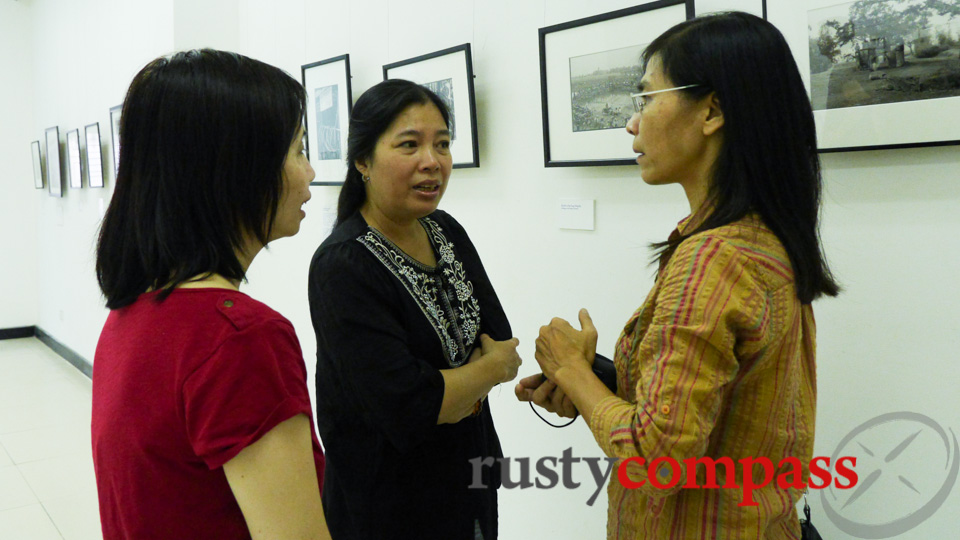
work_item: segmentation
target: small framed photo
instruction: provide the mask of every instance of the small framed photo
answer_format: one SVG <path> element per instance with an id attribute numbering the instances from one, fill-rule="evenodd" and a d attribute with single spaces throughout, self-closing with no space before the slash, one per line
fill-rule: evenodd
<path id="1" fill-rule="evenodd" d="M 111 134 L 111 143 L 113 155 L 114 174 L 115 178 L 119 168 L 120 142 L 120 120 L 122 109 L 122 104 L 113 107 L 109 110 L 110 114 Z"/>
<path id="2" fill-rule="evenodd" d="M 739 11 L 752 14 L 767 20 L 767 0 L 694 0 L 695 15 L 698 16 L 714 12 L 735 11 Z"/>
<path id="3" fill-rule="evenodd" d="M 66 141 L 69 187 L 75 189 L 82 188 L 82 167 L 81 163 L 79 130 L 75 129 L 67 132 L 66 137 Z"/>
<path id="4" fill-rule="evenodd" d="M 31 144 L 31 148 L 33 171 L 35 186 L 36 189 L 43 189 L 44 185 L 44 181 L 42 165 L 40 141 L 33 141 Z"/>
<path id="5" fill-rule="evenodd" d="M 101 142 L 99 127 L 99 123 L 94 123 L 89 125 L 85 126 L 86 158 L 88 185 L 91 188 L 100 188 L 104 187 L 104 181 Z"/>
<path id="6" fill-rule="evenodd" d="M 50 196 L 62 197 L 62 183 L 60 157 L 59 128 L 56 126 L 45 129 L 46 155 L 46 164 L 49 192 Z"/>
<path id="7" fill-rule="evenodd" d="M 835 152 L 960 144 L 960 60 L 960 4 L 955 0 L 944 2 L 906 2 L 898 0 L 876 0 L 866 7 L 863 1 L 803 0 L 804 18 L 783 22 L 795 29 L 802 24 L 807 38 L 801 48 L 794 50 L 799 55 L 809 55 L 809 89 L 817 126 L 818 146 L 821 152 Z"/>
<path id="8" fill-rule="evenodd" d="M 389 64 L 383 66 L 383 79 L 404 79 L 412 81 L 428 88 L 438 95 L 446 105 L 450 114 L 451 148 L 453 159 L 453 168 L 479 168 L 479 156 L 475 98 L 471 50 L 470 43 L 461 45 Z"/>
<path id="9" fill-rule="evenodd" d="M 624 131 L 627 122 L 634 113 L 631 94 L 636 92 L 641 77 L 640 58 L 646 46 L 667 29 L 693 16 L 693 0 L 659 0 L 637 6 L 539 29 L 539 41 L 544 154 L 544 167 L 616 165 L 634 165 L 636 157 L 631 148 L 631 139 Z"/>
<path id="10" fill-rule="evenodd" d="M 342 185 L 348 169 L 346 157 L 348 128 L 352 103 L 349 55 L 346 54 L 301 66 L 302 81 L 307 93 L 307 105 L 305 125 L 306 132 L 307 154 L 316 176 L 311 185 Z"/>

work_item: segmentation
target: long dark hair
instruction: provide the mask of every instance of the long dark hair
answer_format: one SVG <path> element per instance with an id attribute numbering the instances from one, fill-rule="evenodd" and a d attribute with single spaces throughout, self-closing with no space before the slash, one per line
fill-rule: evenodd
<path id="1" fill-rule="evenodd" d="M 379 83 L 365 91 L 353 106 L 349 126 L 347 157 L 348 169 L 339 197 L 336 224 L 340 224 L 360 209 L 366 199 L 366 193 L 362 176 L 356 167 L 356 163 L 372 158 L 379 138 L 386 131 L 396 118 L 412 105 L 422 105 L 432 102 L 439 110 L 447 127 L 449 127 L 449 112 L 442 99 L 429 89 L 407 80 L 399 79 L 391 79 Z"/>
<path id="2" fill-rule="evenodd" d="M 206 49 L 183 52 L 151 61 L 133 79 L 124 100 L 120 123 L 120 156 L 115 190 L 100 230 L 96 261 L 97 280 L 111 310 L 128 305 L 147 289 L 163 287 L 162 300 L 178 285 L 195 275 L 217 273 L 229 279 L 243 280 L 246 272 L 237 257 L 246 237 L 253 237 L 266 246 L 282 189 L 282 168 L 289 146 L 298 130 L 305 107 L 305 93 L 300 83 L 276 67 L 233 53 Z"/>
<path id="3" fill-rule="evenodd" d="M 723 144 L 710 185 L 707 202 L 713 206 L 712 212 L 702 224 L 687 235 L 654 245 L 661 260 L 669 256 L 687 236 L 733 222 L 752 212 L 758 213 L 783 244 L 793 266 L 798 299 L 806 304 L 823 295 L 836 296 L 840 290 L 827 265 L 820 242 L 818 223 L 822 182 L 813 112 L 796 63 L 782 34 L 771 24 L 758 17 L 739 11 L 700 17 L 678 24 L 654 40 L 645 50 L 641 61 L 644 72 L 652 56 L 657 56 L 668 79 L 676 86 L 700 85 L 683 91 L 688 97 L 702 98 L 714 91 L 724 116 Z"/>

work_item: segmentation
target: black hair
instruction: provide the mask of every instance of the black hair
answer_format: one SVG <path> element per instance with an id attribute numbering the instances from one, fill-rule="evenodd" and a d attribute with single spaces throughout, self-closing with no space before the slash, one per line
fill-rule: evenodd
<path id="1" fill-rule="evenodd" d="M 355 164 L 372 158 L 378 140 L 398 116 L 411 106 L 432 103 L 438 108 L 447 127 L 450 125 L 448 109 L 440 97 L 428 88 L 407 80 L 399 79 L 390 79 L 379 83 L 365 91 L 354 104 L 350 117 L 347 156 L 348 170 L 339 197 L 336 224 L 343 222 L 361 208 L 366 199 L 366 193 L 362 176 Z"/>
<path id="2" fill-rule="evenodd" d="M 706 203 L 712 205 L 712 212 L 702 224 L 685 236 L 655 244 L 660 260 L 665 260 L 687 236 L 733 222 L 752 212 L 757 212 L 783 244 L 793 267 L 798 298 L 805 304 L 823 295 L 836 296 L 840 289 L 827 265 L 820 241 L 818 225 L 822 182 L 812 108 L 795 61 L 783 36 L 773 25 L 756 16 L 740 12 L 728 12 L 699 17 L 676 25 L 655 39 L 643 52 L 642 67 L 645 72 L 651 57 L 659 58 L 665 76 L 676 86 L 699 85 L 682 91 L 689 98 L 700 99 L 714 92 L 724 117 L 722 147 L 714 168 Z"/>
<path id="3" fill-rule="evenodd" d="M 246 272 L 237 255 L 248 238 L 255 238 L 266 246 L 283 187 L 282 168 L 290 145 L 301 125 L 306 97 L 301 84 L 280 69 L 235 53 L 205 49 L 177 53 L 151 61 L 133 78 L 124 100 L 120 122 L 120 155 L 114 193 L 102 223 L 97 246 L 96 269 L 98 281 L 110 310 L 128 305 L 149 288 L 164 288 L 158 299 L 162 300 L 178 285 L 195 276 L 216 273 L 228 279 L 243 280 Z"/>

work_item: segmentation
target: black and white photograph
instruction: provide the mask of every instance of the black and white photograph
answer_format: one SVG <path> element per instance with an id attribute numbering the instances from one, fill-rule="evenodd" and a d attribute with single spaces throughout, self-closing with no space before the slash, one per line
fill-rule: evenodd
<path id="1" fill-rule="evenodd" d="M 119 167 L 120 143 L 120 120 L 122 109 L 122 105 L 118 105 L 110 108 L 111 140 L 111 145 L 113 154 L 114 174 L 115 178 Z"/>
<path id="2" fill-rule="evenodd" d="M 456 118 L 455 103 L 453 91 L 453 78 L 448 78 L 442 80 L 424 83 L 421 85 L 426 87 L 438 95 L 446 106 L 449 112 L 451 140 L 456 140 Z"/>
<path id="3" fill-rule="evenodd" d="M 302 81 L 307 92 L 306 131 L 306 148 L 308 157 L 316 175 L 311 185 L 342 185 L 347 171 L 346 154 L 346 140 L 352 103 L 350 76 L 349 55 L 340 55 L 301 66 Z"/>
<path id="4" fill-rule="evenodd" d="M 450 113 L 451 151 L 453 158 L 453 168 L 470 168 L 479 167 L 479 151 L 471 48 L 470 43 L 383 65 L 383 79 L 406 79 L 426 87 L 435 92 L 443 101 Z"/>
<path id="5" fill-rule="evenodd" d="M 67 167 L 70 188 L 75 189 L 82 188 L 82 171 L 80 142 L 78 129 L 74 129 L 66 133 Z"/>
<path id="6" fill-rule="evenodd" d="M 49 193 L 52 197 L 62 197 L 62 181 L 60 159 L 59 127 L 56 126 L 45 129 L 46 157 L 46 165 Z"/>
<path id="7" fill-rule="evenodd" d="M 339 110 L 339 97 L 337 84 L 315 89 L 314 103 L 316 110 L 316 126 L 312 132 L 317 150 L 317 159 L 323 161 L 341 159 L 342 153 L 340 141 L 341 133 Z"/>
<path id="8" fill-rule="evenodd" d="M 44 184 L 41 155 L 40 141 L 33 141 L 31 144 L 31 156 L 32 160 L 34 181 L 36 189 L 43 189 Z"/>
<path id="9" fill-rule="evenodd" d="M 637 92 L 637 84 L 642 76 L 639 61 L 640 56 L 647 44 L 643 44 L 579 56 L 570 58 L 571 110 L 574 132 L 609 129 L 623 129 L 633 113 L 633 106 L 630 94 Z"/>
<path id="10" fill-rule="evenodd" d="M 836 150 L 922 144 L 948 144 L 960 137 L 956 122 L 937 122 L 942 118 L 960 117 L 960 0 L 950 0 L 933 2 L 922 0 L 857 0 L 850 2 L 810 2 L 807 14 L 807 46 L 809 54 L 811 100 L 817 115 L 821 145 L 826 150 Z"/>
<path id="11" fill-rule="evenodd" d="M 554 25 L 539 29 L 541 97 L 545 167 L 634 165 L 635 159 L 629 140 L 624 138 L 622 130 L 634 112 L 631 94 L 636 93 L 641 77 L 641 55 L 647 45 L 659 34 L 693 16 L 693 0 L 660 0 L 629 8 Z"/>
<path id="12" fill-rule="evenodd" d="M 101 141 L 99 129 L 99 123 L 95 123 L 85 126 L 85 134 L 86 168 L 89 188 L 100 188 L 104 187 L 103 169 L 101 145 Z"/>

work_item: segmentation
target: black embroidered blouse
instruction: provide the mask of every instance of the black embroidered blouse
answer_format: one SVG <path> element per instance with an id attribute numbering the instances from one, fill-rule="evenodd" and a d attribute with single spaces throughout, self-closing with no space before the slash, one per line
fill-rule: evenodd
<path id="1" fill-rule="evenodd" d="M 310 310 L 317 339 L 317 421 L 326 456 L 323 502 L 330 532 L 335 539 L 474 539 L 474 524 L 478 520 L 486 540 L 497 538 L 496 489 L 499 485 L 499 468 L 483 467 L 482 489 L 469 488 L 473 480 L 470 459 L 503 456 L 487 402 L 478 415 L 453 424 L 436 425 L 445 387 L 439 370 L 463 365 L 483 332 L 500 341 L 511 337 L 510 326 L 475 249 L 463 228 L 448 214 L 438 211 L 420 220 L 429 236 L 438 266 L 428 267 L 408 256 L 356 214 L 338 226 L 314 254 L 309 275 Z"/>

